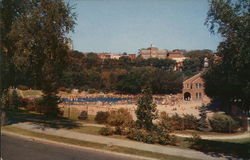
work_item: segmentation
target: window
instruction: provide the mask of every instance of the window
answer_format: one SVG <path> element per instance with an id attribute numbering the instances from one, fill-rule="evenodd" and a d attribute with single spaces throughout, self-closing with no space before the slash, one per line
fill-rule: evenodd
<path id="1" fill-rule="evenodd" d="M 200 89 L 201 88 L 201 84 L 200 83 L 196 83 L 196 89 Z"/>
<path id="2" fill-rule="evenodd" d="M 202 98 L 202 94 L 200 93 L 196 93 L 196 99 L 201 99 Z"/>

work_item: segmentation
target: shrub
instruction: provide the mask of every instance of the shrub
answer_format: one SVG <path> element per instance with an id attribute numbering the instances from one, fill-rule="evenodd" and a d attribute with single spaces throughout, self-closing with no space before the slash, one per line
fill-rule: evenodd
<path id="1" fill-rule="evenodd" d="M 58 91 L 66 92 L 67 90 L 68 89 L 64 87 L 60 87 L 59 86 Z"/>
<path id="2" fill-rule="evenodd" d="M 42 113 L 48 116 L 58 116 L 60 113 L 60 111 L 58 107 L 59 97 L 55 95 L 43 95 L 41 99 L 39 99 L 36 103 L 38 112 Z"/>
<path id="3" fill-rule="evenodd" d="M 200 135 L 199 135 L 195 133 L 193 133 L 191 138 L 187 138 L 187 140 L 190 144 L 191 148 L 193 148 L 197 147 L 198 144 L 199 146 L 200 140 L 201 142 L 201 138 Z"/>
<path id="4" fill-rule="evenodd" d="M 211 130 L 209 124 L 207 120 L 207 115 L 206 110 L 207 110 L 206 106 L 203 106 L 199 108 L 199 114 L 200 118 L 197 124 L 197 129 L 200 131 L 209 131 Z"/>
<path id="5" fill-rule="evenodd" d="M 30 88 L 28 86 L 22 85 L 18 85 L 17 88 L 21 90 L 28 90 Z"/>
<path id="6" fill-rule="evenodd" d="M 173 130 L 183 130 L 184 128 L 184 123 L 183 118 L 176 113 L 177 114 L 175 114 L 172 116 L 170 121 L 173 128 Z"/>
<path id="7" fill-rule="evenodd" d="M 109 112 L 98 111 L 95 117 L 95 121 L 100 124 L 104 124 L 107 123 L 107 120 L 110 115 Z"/>
<path id="8" fill-rule="evenodd" d="M 113 133 L 113 129 L 111 127 L 107 126 L 102 128 L 99 130 L 99 132 L 100 134 L 106 136 L 114 134 Z"/>
<path id="9" fill-rule="evenodd" d="M 155 133 L 157 136 L 157 143 L 165 145 L 167 144 L 174 145 L 176 144 L 176 136 L 172 135 L 171 135 L 167 132 L 165 130 L 162 126 L 158 126 L 155 132 L 157 133 Z"/>
<path id="10" fill-rule="evenodd" d="M 14 89 L 12 93 L 11 100 L 11 105 L 13 109 L 18 110 L 19 108 L 20 106 L 21 108 L 22 103 L 19 96 L 18 95 L 16 90 Z"/>
<path id="11" fill-rule="evenodd" d="M 154 131 L 150 131 L 142 129 L 137 129 L 133 128 L 133 130 L 132 128 L 127 136 L 127 138 L 134 140 L 143 142 L 152 144 L 153 143 L 157 143 L 165 145 L 168 144 L 175 145 L 176 141 L 176 137 L 165 132 L 164 131 L 162 128 L 159 128 Z"/>
<path id="12" fill-rule="evenodd" d="M 155 136 L 157 135 L 153 134 L 153 132 L 151 132 L 141 129 L 133 129 L 135 128 L 131 129 L 128 135 L 127 134 L 127 138 L 134 140 L 143 142 L 153 144 L 151 143 L 155 143 L 157 141 Z"/>
<path id="13" fill-rule="evenodd" d="M 123 128 L 126 127 L 131 127 L 133 124 L 133 119 L 130 113 L 127 109 L 121 108 L 116 111 L 111 111 L 107 121 L 109 125 L 123 127 Z"/>
<path id="14" fill-rule="evenodd" d="M 95 89 L 89 89 L 88 92 L 90 94 L 98 93 L 99 91 Z"/>
<path id="15" fill-rule="evenodd" d="M 215 113 L 210 121 L 211 126 L 213 130 L 214 131 L 218 132 L 222 132 L 227 133 L 236 132 L 237 130 L 240 126 L 238 122 L 234 120 L 231 116 L 219 113 Z"/>
<path id="16" fill-rule="evenodd" d="M 197 127 L 198 118 L 197 118 L 193 115 L 189 114 L 185 114 L 183 115 L 184 129 L 196 129 Z"/>
<path id="17" fill-rule="evenodd" d="M 88 115 L 87 111 L 82 111 L 78 117 L 79 120 L 86 120 L 88 117 Z"/>
<path id="18" fill-rule="evenodd" d="M 167 132 L 172 132 L 174 128 L 173 127 L 172 123 L 171 122 L 171 118 L 165 113 L 167 112 L 161 112 L 159 119 L 158 127 L 159 126 L 160 126 Z"/>

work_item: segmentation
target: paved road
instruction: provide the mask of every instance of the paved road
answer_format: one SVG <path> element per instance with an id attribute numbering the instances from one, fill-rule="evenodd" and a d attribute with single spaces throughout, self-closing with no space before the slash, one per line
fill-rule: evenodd
<path id="1" fill-rule="evenodd" d="M 118 160 L 116 159 L 123 160 L 135 160 L 135 159 L 128 157 L 122 157 L 118 155 L 113 155 L 111 154 L 88 150 L 82 149 L 75 149 L 64 146 L 54 144 L 50 144 L 38 142 L 21 138 L 7 135 L 2 135 L 2 154 L 3 160 Z"/>

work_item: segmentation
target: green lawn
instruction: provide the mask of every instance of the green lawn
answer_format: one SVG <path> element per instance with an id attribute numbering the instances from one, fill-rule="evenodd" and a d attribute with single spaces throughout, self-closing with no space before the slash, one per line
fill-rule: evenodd
<path id="1" fill-rule="evenodd" d="M 102 127 L 88 126 L 83 126 L 85 127 L 81 127 L 69 129 L 69 131 L 71 131 L 83 133 L 91 134 L 96 135 L 100 135 L 99 132 L 99 131 L 101 128 Z"/>
<path id="2" fill-rule="evenodd" d="M 40 90 L 21 90 L 17 89 L 17 93 L 21 96 L 23 97 L 32 96 L 41 96 L 42 95 L 42 91 Z"/>

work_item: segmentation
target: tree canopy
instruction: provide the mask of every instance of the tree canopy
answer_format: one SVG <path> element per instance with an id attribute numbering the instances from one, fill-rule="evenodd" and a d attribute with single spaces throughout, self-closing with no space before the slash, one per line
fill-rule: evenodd
<path id="1" fill-rule="evenodd" d="M 222 59 L 221 61 L 214 64 L 210 69 L 204 76 L 205 80 L 206 90 L 205 90 L 207 95 L 215 99 L 219 99 L 227 102 L 231 104 L 235 103 L 244 110 L 249 110 L 250 102 L 250 44 L 250 31 L 249 33 L 250 25 L 250 0 L 237 0 L 233 1 L 223 0 L 212 0 L 208 3 L 210 4 L 210 8 L 208 12 L 206 23 L 212 33 L 218 32 L 222 36 L 223 40 L 219 45 L 217 49 L 217 53 Z"/>

